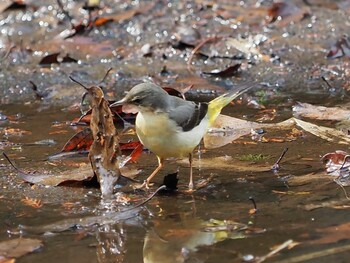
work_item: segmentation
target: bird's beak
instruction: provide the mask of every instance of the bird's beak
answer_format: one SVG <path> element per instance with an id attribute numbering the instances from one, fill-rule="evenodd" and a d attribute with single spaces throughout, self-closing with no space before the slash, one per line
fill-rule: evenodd
<path id="1" fill-rule="evenodd" d="M 120 100 L 115 102 L 114 103 L 110 105 L 110 107 L 123 105 L 126 101 L 126 99 L 124 98 Z"/>

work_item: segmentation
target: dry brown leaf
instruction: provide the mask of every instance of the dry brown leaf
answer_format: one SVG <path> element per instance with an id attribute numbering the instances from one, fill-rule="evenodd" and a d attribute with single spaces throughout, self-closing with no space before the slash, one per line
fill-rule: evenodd
<path id="1" fill-rule="evenodd" d="M 271 166 L 267 165 L 262 165 L 258 164 L 254 165 L 247 164 L 247 162 L 243 162 L 233 158 L 230 156 L 223 156 L 219 157 L 210 158 L 194 159 L 193 162 L 193 166 L 199 166 L 203 168 L 212 168 L 226 170 L 232 170 L 245 172 L 243 171 L 265 172 L 271 170 Z M 180 163 L 189 163 L 185 159 L 177 161 Z"/>
<path id="2" fill-rule="evenodd" d="M 304 121 L 301 120 L 296 118 L 293 118 L 297 125 L 306 131 L 316 136 L 328 141 L 337 143 L 342 144 L 349 144 L 350 142 L 350 138 L 345 134 L 341 131 L 332 128 L 321 126 Z"/>
<path id="3" fill-rule="evenodd" d="M 109 103 L 104 97 L 102 88 L 95 86 L 86 89 L 92 99 L 91 103 L 92 109 L 90 127 L 94 140 L 89 152 L 89 157 L 93 170 L 97 177 L 100 184 L 100 188 L 103 196 L 109 196 L 113 193 L 113 189 L 120 175 L 119 163 L 118 159 L 121 155 L 121 151 L 119 145 L 119 137 L 113 121 L 113 115 L 109 107 Z"/>
<path id="4" fill-rule="evenodd" d="M 303 192 L 287 191 L 282 191 L 272 190 L 273 193 L 281 194 L 286 195 L 308 195 L 312 193 L 310 192 Z"/>
<path id="5" fill-rule="evenodd" d="M 27 197 L 26 197 L 20 201 L 25 204 L 25 205 L 30 206 L 37 209 L 42 207 L 43 204 L 41 200 L 39 199 L 34 199 Z"/>
<path id="6" fill-rule="evenodd" d="M 18 238 L 14 239 L 7 240 L 0 242 L 0 262 L 13 262 L 14 258 L 17 258 L 34 251 L 39 249 L 43 246 L 42 241 L 38 239 L 26 238 Z M 1 260 L 5 260 L 6 261 L 1 261 Z"/>
<path id="7" fill-rule="evenodd" d="M 322 228 L 316 229 L 316 233 L 319 234 L 319 238 L 312 240 L 311 240 L 306 243 L 313 244 L 327 244 L 336 243 L 342 240 L 346 240 L 349 239 L 350 233 L 350 223 L 346 223 L 338 225 Z"/>
<path id="8" fill-rule="evenodd" d="M 14 263 L 16 260 L 13 258 L 0 258 L 0 263 Z"/>
<path id="9" fill-rule="evenodd" d="M 16 128 L 6 128 L 2 130 L 1 129 L 0 134 L 3 134 L 5 136 L 18 136 L 29 135 L 33 134 L 29 131 L 24 130 Z"/>

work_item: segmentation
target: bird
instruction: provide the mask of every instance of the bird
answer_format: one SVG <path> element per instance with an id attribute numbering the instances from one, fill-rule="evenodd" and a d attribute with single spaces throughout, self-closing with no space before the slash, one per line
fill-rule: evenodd
<path id="1" fill-rule="evenodd" d="M 141 143 L 158 157 L 158 166 L 143 183 L 141 187 L 149 188 L 150 182 L 163 167 L 165 159 L 173 157 L 178 158 L 188 157 L 190 168 L 190 173 L 189 190 L 193 190 L 194 186 L 193 182 L 192 159 L 194 150 L 200 143 L 207 131 L 214 123 L 223 108 L 233 100 L 254 86 L 251 82 L 244 84 L 240 90 L 226 93 L 208 102 L 195 102 L 186 100 L 176 96 L 169 95 L 166 91 L 156 84 L 149 82 L 145 82 L 135 86 L 120 100 L 112 104 L 111 106 L 122 105 L 122 111 L 126 113 L 137 113 L 135 123 L 136 133 Z"/>

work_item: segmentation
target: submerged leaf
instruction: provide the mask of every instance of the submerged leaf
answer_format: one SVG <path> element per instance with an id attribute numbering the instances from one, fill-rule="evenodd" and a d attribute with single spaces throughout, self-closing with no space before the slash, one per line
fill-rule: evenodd
<path id="1" fill-rule="evenodd" d="M 346 240 L 349 239 L 350 231 L 350 223 L 347 222 L 339 225 L 329 226 L 330 227 L 320 228 L 316 229 L 316 233 L 318 237 L 308 241 L 307 243 L 310 244 L 333 244 L 338 242 L 342 240 Z"/>
<path id="2" fill-rule="evenodd" d="M 287 25 L 292 22 L 297 22 L 301 20 L 306 16 L 310 14 L 310 9 L 307 7 L 300 8 L 293 3 L 289 1 L 285 1 L 287 2 L 278 2 L 274 3 L 268 11 L 268 14 L 271 18 L 271 23 L 275 23 L 278 27 L 283 27 Z"/>
<path id="3" fill-rule="evenodd" d="M 293 106 L 293 111 L 295 115 L 307 118 L 315 119 L 320 120 L 335 120 L 337 121 L 348 120 L 350 116 L 350 110 L 344 109 L 340 107 L 332 107 L 316 106 L 311 104 L 298 102 L 297 104 Z"/>
<path id="4" fill-rule="evenodd" d="M 32 173 L 19 172 L 19 176 L 25 181 L 29 183 L 37 185 L 54 186 L 71 186 L 75 187 L 80 186 L 94 186 L 98 187 L 98 183 L 91 168 L 90 164 L 82 163 L 79 168 L 69 170 L 64 172 L 48 174 Z M 123 176 L 129 178 L 133 178 L 141 171 L 134 169 L 128 167 L 124 167 L 120 169 Z"/>
<path id="5" fill-rule="evenodd" d="M 342 144 L 346 144 L 350 143 L 350 138 L 345 134 L 341 131 L 332 128 L 321 126 L 304 121 L 294 118 L 295 121 L 297 125 L 306 131 L 316 136 L 328 141 L 337 143 Z"/>
<path id="6" fill-rule="evenodd" d="M 28 173 L 23 173 L 25 172 L 20 173 L 21 178 L 29 183 L 48 186 L 58 186 L 62 185 L 69 186 L 80 184 L 84 184 L 84 182 L 90 181 L 94 175 L 89 164 L 85 164 L 80 167 L 76 169 L 71 170 L 62 172 L 58 174 L 50 174 Z"/>
<path id="7" fill-rule="evenodd" d="M 266 124 L 248 121 L 247 121 L 221 114 L 216 120 L 213 126 L 209 129 L 208 133 L 204 137 L 204 144 L 207 149 L 211 149 L 221 147 L 236 140 L 242 136 L 250 134 L 252 130 L 263 128 L 280 129 L 284 129 L 292 127 L 295 123 L 292 118 L 285 121 L 279 123 L 271 124 Z"/>
<path id="8" fill-rule="evenodd" d="M 212 168 L 226 170 L 232 170 L 244 172 L 250 171 L 257 172 L 263 172 L 270 171 L 271 169 L 271 165 L 255 164 L 254 166 L 250 164 L 247 164 L 247 162 L 237 160 L 230 156 L 222 156 L 218 157 L 208 158 L 203 158 L 199 160 L 194 158 L 193 162 L 193 166 L 199 166 L 202 168 Z M 180 160 L 177 162 L 182 163 L 186 163 L 189 161 L 185 160 Z"/>
<path id="9" fill-rule="evenodd" d="M 24 202 L 23 203 L 27 205 L 37 209 L 38 208 L 42 207 L 43 204 L 41 200 L 37 199 L 33 199 L 28 197 L 26 197 L 20 201 Z"/>
<path id="10" fill-rule="evenodd" d="M 0 242 L 0 261 L 3 262 L 2 259 L 6 259 L 17 258 L 40 249 L 43 245 L 42 241 L 38 239 L 28 238 L 15 238 L 17 239 L 12 239 Z"/>

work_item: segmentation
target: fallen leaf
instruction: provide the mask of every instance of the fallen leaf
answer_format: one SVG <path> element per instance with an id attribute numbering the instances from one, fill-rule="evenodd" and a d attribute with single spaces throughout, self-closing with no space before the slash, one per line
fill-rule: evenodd
<path id="1" fill-rule="evenodd" d="M 60 56 L 60 53 L 53 53 L 55 54 L 50 54 L 44 57 L 40 60 L 39 65 L 48 65 L 53 64 L 70 63 L 76 63 L 79 61 L 71 57 L 67 54 L 63 56 Z"/>
<path id="2" fill-rule="evenodd" d="M 350 163 L 348 159 L 349 155 L 347 152 L 340 150 L 336 150 L 335 152 L 331 152 L 324 155 L 321 159 L 325 164 L 327 173 L 334 176 L 340 176 L 341 172 L 341 168 L 348 168 L 350 165 Z"/>
<path id="3" fill-rule="evenodd" d="M 266 124 L 248 121 L 247 121 L 221 114 L 216 120 L 213 126 L 209 129 L 208 133 L 204 137 L 204 142 L 205 148 L 210 149 L 221 147 L 236 140 L 242 136 L 250 134 L 252 130 L 264 128 L 277 129 L 287 129 L 295 125 L 294 119 L 289 119 L 285 121 L 279 123 L 271 124 Z"/>
<path id="4" fill-rule="evenodd" d="M 25 197 L 25 198 L 21 200 L 25 205 L 30 206 L 37 209 L 42 207 L 43 204 L 41 200 L 37 199 L 33 199 L 28 197 Z"/>
<path id="5" fill-rule="evenodd" d="M 293 111 L 294 115 L 307 118 L 321 120 L 333 120 L 337 121 L 348 120 L 350 116 L 350 110 L 345 109 L 338 107 L 328 107 L 312 105 L 312 104 L 298 102 L 297 104 L 293 106 Z"/>
<path id="6" fill-rule="evenodd" d="M 18 10 L 23 10 L 27 8 L 28 7 L 27 2 L 26 4 L 24 0 L 20 0 L 6 1 L 7 0 L 0 2 L 0 13 L 9 11 Z"/>
<path id="7" fill-rule="evenodd" d="M 310 192 L 303 192 L 287 191 L 282 191 L 272 190 L 273 193 L 285 195 L 308 195 L 312 193 Z"/>
<path id="8" fill-rule="evenodd" d="M 247 162 L 240 161 L 230 156 L 219 156 L 221 157 L 205 158 L 197 159 L 193 159 L 193 166 L 198 166 L 202 168 L 212 168 L 226 170 L 232 170 L 244 172 L 251 171 L 258 172 L 262 172 L 271 171 L 271 165 L 267 165 L 257 164 L 255 165 L 247 164 Z M 178 162 L 184 164 L 188 163 L 188 161 L 184 159 L 182 160 L 178 160 Z"/>
<path id="9" fill-rule="evenodd" d="M 13 136 L 17 136 L 20 137 L 24 135 L 31 135 L 32 133 L 30 131 L 24 130 L 17 128 L 4 128 L 2 131 L 0 128 L 0 134 L 1 134 L 7 137 Z"/>
<path id="10" fill-rule="evenodd" d="M 301 8 L 297 6 L 293 3 L 289 1 L 290 2 L 279 2 L 273 3 L 269 10 L 268 9 L 268 14 L 271 19 L 270 18 L 270 23 L 274 23 L 277 27 L 282 27 L 286 26 L 292 22 L 297 22 L 301 20 L 311 13 L 310 8 L 306 7 Z"/>
<path id="11" fill-rule="evenodd" d="M 208 72 L 203 72 L 203 74 L 218 77 L 227 78 L 232 77 L 236 75 L 237 75 L 238 71 L 241 66 L 241 63 L 239 63 L 222 70 L 215 70 Z"/>
<path id="12" fill-rule="evenodd" d="M 350 57 L 350 47 L 349 38 L 345 35 L 344 35 L 331 47 L 326 57 L 330 59 L 333 59 L 343 57 L 343 56 Z"/>
<path id="13" fill-rule="evenodd" d="M 325 208 L 342 209 L 349 209 L 350 207 L 348 198 L 344 200 L 329 201 L 312 204 L 314 203 L 312 203 L 304 205 L 303 207 L 306 211 L 310 211 L 321 208 Z"/>
<path id="14" fill-rule="evenodd" d="M 325 154 L 322 158 L 322 161 L 325 163 L 326 167 L 327 174 L 332 176 L 336 176 L 337 177 L 333 180 L 341 186 L 349 186 L 350 184 L 350 155 L 343 151 L 337 150 L 337 151 L 330 153 Z"/>
<path id="15" fill-rule="evenodd" d="M 262 54 L 255 42 L 255 38 L 251 36 L 247 38 L 227 38 L 226 43 L 227 47 L 234 48 L 238 50 L 248 56 L 248 58 L 255 56 L 260 59 L 264 61 L 268 61 L 270 60 L 269 56 Z"/>
<path id="16" fill-rule="evenodd" d="M 150 2 L 146 4 L 144 4 L 144 5 L 134 9 L 124 10 L 118 13 L 114 14 L 110 14 L 102 15 L 98 17 L 92 22 L 90 26 L 101 26 L 108 22 L 121 22 L 132 19 L 133 17 L 137 15 L 146 13 L 154 7 L 155 3 L 154 2 Z"/>
<path id="17" fill-rule="evenodd" d="M 73 169 L 59 173 L 46 174 L 34 173 L 28 173 L 20 172 L 19 174 L 23 180 L 32 184 L 38 185 L 53 186 L 65 186 L 84 185 L 85 182 L 89 182 L 93 177 L 94 175 L 89 164 L 82 164 L 80 168 Z"/>
<path id="18" fill-rule="evenodd" d="M 104 98 L 104 94 L 101 88 L 97 86 L 92 86 L 88 88 L 84 87 L 91 98 L 91 107 L 92 109 L 90 127 L 94 139 L 90 149 L 88 157 L 90 161 L 93 170 L 97 177 L 101 190 L 102 196 L 106 197 L 112 195 L 114 187 L 120 175 L 119 160 L 118 158 L 121 156 L 121 151 L 119 145 L 119 137 L 113 121 L 113 115 L 109 107 L 108 101 Z"/>
<path id="19" fill-rule="evenodd" d="M 328 141 L 337 143 L 342 144 L 349 144 L 350 142 L 350 138 L 345 134 L 341 131 L 332 128 L 321 126 L 304 121 L 300 120 L 301 119 L 294 118 L 294 120 L 298 126 L 305 130 L 306 131 L 316 136 Z"/>
<path id="20" fill-rule="evenodd" d="M 73 135 L 63 147 L 61 151 L 62 152 L 82 151 L 88 151 L 90 148 L 93 142 L 93 138 L 92 133 L 90 128 L 85 128 L 85 129 Z"/>
<path id="21" fill-rule="evenodd" d="M 320 228 L 316 229 L 315 234 L 319 236 L 313 239 L 306 242 L 306 243 L 311 244 L 333 244 L 338 242 L 342 240 L 348 240 L 350 235 L 350 223 L 343 223 L 345 224 L 336 225 L 323 228 Z"/>
<path id="22" fill-rule="evenodd" d="M 79 168 L 69 170 L 58 173 L 45 174 L 35 173 L 31 173 L 19 172 L 19 176 L 25 181 L 32 184 L 36 185 L 55 186 L 69 186 L 73 187 L 82 186 L 99 187 L 98 183 L 91 168 L 90 164 L 82 163 Z M 139 175 L 140 170 L 134 169 L 127 167 L 121 167 L 121 174 L 125 177 L 130 178 L 134 178 L 138 173 Z"/>
<path id="23" fill-rule="evenodd" d="M 10 260 L 10 261 L 3 261 L 6 262 L 11 262 L 11 261 L 11 259 L 18 258 L 27 254 L 35 251 L 43 247 L 43 245 L 42 241 L 38 239 L 28 238 L 17 238 L 15 239 L 6 240 L 1 242 L 0 243 L 0 262 L 3 262 L 2 259 L 6 259 Z"/>
<path id="24" fill-rule="evenodd" d="M 128 161 L 129 162 L 136 162 L 136 161 L 142 153 L 143 152 L 143 148 L 144 148 L 140 141 L 136 142 L 133 142 L 133 145 L 132 146 L 134 147 L 132 153 L 128 156 L 130 157 Z M 121 150 L 123 150 L 123 146 L 121 146 Z"/>
<path id="25" fill-rule="evenodd" d="M 175 37 L 177 41 L 178 41 L 177 46 L 182 45 L 180 44 L 194 47 L 195 46 L 200 42 L 201 38 L 200 32 L 196 29 L 190 26 L 181 25 L 176 28 L 176 32 L 174 34 Z"/>

